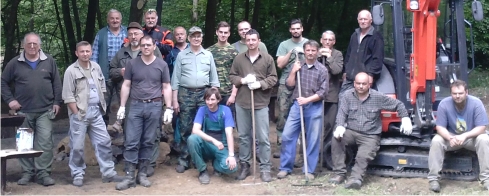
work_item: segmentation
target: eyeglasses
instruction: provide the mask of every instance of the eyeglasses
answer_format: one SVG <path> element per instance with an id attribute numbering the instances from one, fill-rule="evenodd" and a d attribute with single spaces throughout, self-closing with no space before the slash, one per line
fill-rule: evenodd
<path id="1" fill-rule="evenodd" d="M 192 39 L 193 39 L 197 40 L 202 38 L 204 36 L 188 36 Z"/>
<path id="2" fill-rule="evenodd" d="M 153 46 L 153 44 L 140 44 L 141 47 L 145 47 L 144 48 Z"/>

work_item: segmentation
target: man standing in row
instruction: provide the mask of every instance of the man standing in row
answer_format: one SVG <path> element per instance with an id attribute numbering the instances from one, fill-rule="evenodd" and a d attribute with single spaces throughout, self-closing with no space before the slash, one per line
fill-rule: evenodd
<path id="1" fill-rule="evenodd" d="M 280 140 L 289 112 L 293 100 L 289 98 L 291 97 L 292 92 L 287 89 L 285 84 L 290 72 L 297 58 L 301 61 L 305 60 L 304 59 L 303 44 L 309 39 L 302 37 L 303 28 L 302 23 L 300 19 L 291 19 L 289 27 L 289 31 L 293 37 L 282 42 L 281 42 L 277 50 L 277 66 L 279 69 L 283 69 L 282 74 L 279 81 L 278 98 L 277 98 L 279 109 L 279 114 L 276 121 L 277 141 L 277 145 L 280 145 Z M 280 151 L 273 154 L 273 158 L 280 158 Z M 281 149 L 278 146 L 277 149 Z M 299 57 L 296 56 L 297 53 Z"/>
<path id="2" fill-rule="evenodd" d="M 125 27 L 121 25 L 122 15 L 118 10 L 112 9 L 107 13 L 107 22 L 108 26 L 104 27 L 98 31 L 94 41 L 92 50 L 93 52 L 92 56 L 90 60 L 95 62 L 99 64 L 102 70 L 105 79 L 107 91 L 106 96 L 107 109 L 106 113 L 104 117 L 104 121 L 108 124 L 109 120 L 108 116 L 110 112 L 111 103 L 116 86 L 112 84 L 111 80 L 109 78 L 109 65 L 111 61 L 116 54 L 122 46 L 124 40 L 128 35 Z"/>
<path id="3" fill-rule="evenodd" d="M 163 56 L 167 56 L 170 52 L 172 49 L 174 45 L 173 40 L 173 36 L 170 30 L 157 24 L 158 18 L 158 14 L 155 9 L 148 9 L 148 10 L 145 14 L 145 26 L 143 27 L 143 31 L 144 31 L 146 35 L 150 35 L 156 42 L 156 45 L 159 50 Z"/>
<path id="4" fill-rule="evenodd" d="M 324 97 L 328 94 L 329 81 L 328 71 L 324 65 L 317 61 L 317 56 L 319 45 L 315 40 L 309 40 L 304 43 L 305 61 L 296 61 L 293 66 L 286 81 L 286 87 L 294 92 L 290 98 L 293 102 L 288 118 L 285 124 L 285 128 L 282 137 L 282 144 L 280 160 L 280 172 L 276 175 L 279 179 L 284 178 L 292 172 L 296 153 L 297 140 L 301 131 L 301 123 L 304 122 L 305 134 L 305 143 L 307 151 L 305 155 L 307 159 L 307 171 L 303 170 L 309 180 L 314 179 L 314 172 L 319 159 L 319 155 L 322 126 L 323 122 L 322 115 L 322 109 Z M 299 71 L 301 78 L 295 78 Z M 300 108 L 303 111 L 301 116 Z"/>
<path id="5" fill-rule="evenodd" d="M 204 96 L 205 89 L 212 86 L 219 88 L 220 84 L 218 78 L 215 63 L 212 54 L 201 46 L 203 36 L 201 28 L 195 26 L 189 29 L 189 34 L 188 39 L 190 43 L 190 47 L 181 52 L 177 57 L 175 63 L 174 71 L 171 82 L 173 93 L 173 107 L 176 113 L 179 113 L 179 127 L 181 139 L 181 151 L 179 155 L 179 162 L 176 168 L 177 173 L 182 173 L 189 168 L 189 154 L 186 145 L 187 140 L 192 132 L 193 120 L 196 114 L 198 108 L 205 105 Z"/>
<path id="6" fill-rule="evenodd" d="M 85 138 L 87 131 L 95 151 L 95 153 L 102 175 L 102 182 L 121 182 L 123 177 L 118 176 L 114 168 L 114 163 L 112 159 L 111 138 L 107 131 L 106 126 L 102 117 L 106 110 L 106 103 L 104 97 L 106 90 L 104 77 L 100 67 L 97 63 L 90 61 L 91 53 L 91 45 L 85 41 L 77 43 L 75 54 L 79 59 L 67 68 L 64 75 L 63 90 L 63 99 L 69 108 L 70 132 L 69 130 L 70 140 L 70 154 L 69 165 L 73 179 L 73 185 L 79 187 L 83 186 L 83 179 L 85 172 L 86 165 L 84 161 L 84 150 Z"/>
<path id="7" fill-rule="evenodd" d="M 245 21 L 241 21 L 238 25 L 237 27 L 238 29 L 238 34 L 240 35 L 241 39 L 238 41 L 232 44 L 235 49 L 240 53 L 243 53 L 247 51 L 248 49 L 246 41 L 246 33 L 251 29 L 251 25 L 249 22 Z M 263 42 L 259 42 L 259 46 L 258 47 L 260 51 L 265 53 L 268 54 L 268 51 L 266 46 Z"/>
<path id="8" fill-rule="evenodd" d="M 239 54 L 234 60 L 230 73 L 230 80 L 238 89 L 238 93 L 236 101 L 236 111 L 239 139 L 239 152 L 240 166 L 241 170 L 237 178 L 239 180 L 243 180 L 250 175 L 250 168 L 252 153 L 252 124 L 255 123 L 256 127 L 256 137 L 260 151 L 258 155 L 261 173 L 260 178 L 265 182 L 269 182 L 272 180 L 270 172 L 271 170 L 269 132 L 269 123 L 268 106 L 270 101 L 271 91 L 277 81 L 277 77 L 275 65 L 273 58 L 268 54 L 258 48 L 260 41 L 259 33 L 256 30 L 252 29 L 246 33 L 246 43 L 248 47 L 247 52 Z M 254 114 L 256 123 L 252 121 L 252 111 Z M 254 110 L 252 110 L 251 100 L 254 100 Z M 251 91 L 255 93 L 251 97 Z"/>
<path id="9" fill-rule="evenodd" d="M 156 47 L 154 41 L 148 34 L 140 39 L 141 56 L 131 60 L 127 63 L 124 75 L 124 81 L 121 91 L 121 105 L 117 114 L 118 119 L 125 119 L 125 106 L 129 96 L 131 97 L 128 115 L 128 119 L 125 134 L 125 140 L 124 145 L 125 149 L 124 154 L 125 163 L 124 170 L 126 173 L 126 179 L 115 186 L 117 190 L 124 190 L 135 186 L 137 183 L 145 187 L 149 187 L 152 183 L 147 178 L 147 170 L 151 159 L 153 147 L 155 143 L 156 131 L 161 122 L 162 104 L 162 91 L 166 106 L 171 105 L 171 93 L 170 78 L 167 65 L 162 58 L 158 58 L 153 54 Z M 165 124 L 171 123 L 173 109 L 170 107 L 165 110 L 163 119 Z M 137 180 L 135 177 L 136 164 L 138 167 Z"/>
<path id="10" fill-rule="evenodd" d="M 24 158 L 18 159 L 23 170 L 22 178 L 16 182 L 20 185 L 26 185 L 33 180 L 35 174 L 39 184 L 46 186 L 54 185 L 55 181 L 50 176 L 53 159 L 53 152 L 52 121 L 58 113 L 62 102 L 62 87 L 57 66 L 55 60 L 49 55 L 44 53 L 41 49 L 41 40 L 38 34 L 33 33 L 29 33 L 24 36 L 23 43 L 24 51 L 8 62 L 1 76 L 1 91 L 2 97 L 12 110 L 19 111 L 25 115 L 25 120 L 21 127 L 32 128 L 34 131 L 34 150 L 39 150 L 44 152 L 38 157 L 34 158 Z M 14 83 L 15 93 L 10 87 L 11 83 Z"/>
<path id="11" fill-rule="evenodd" d="M 218 42 L 206 49 L 211 52 L 214 58 L 219 79 L 220 85 L 219 91 L 222 97 L 219 104 L 229 106 L 235 115 L 235 109 L 234 104 L 237 92 L 237 88 L 233 85 L 229 79 L 229 72 L 231 68 L 234 59 L 238 54 L 237 50 L 227 42 L 230 35 L 230 27 L 227 22 L 221 21 L 217 27 L 216 34 L 218 38 Z"/>
<path id="12" fill-rule="evenodd" d="M 175 44 L 169 54 L 164 57 L 169 67 L 170 73 L 170 77 L 172 77 L 175 61 L 179 53 L 184 50 L 188 48 L 190 45 L 187 41 L 187 33 L 185 28 L 180 26 L 179 26 L 175 28 L 173 33 L 175 37 Z"/>
<path id="13" fill-rule="evenodd" d="M 343 75 L 343 82 L 340 93 L 352 88 L 354 88 L 354 80 L 356 75 L 361 72 L 367 72 L 371 88 L 376 89 L 375 81 L 379 79 L 383 64 L 384 54 L 384 44 L 382 35 L 371 25 L 372 21 L 372 14 L 367 10 L 363 10 L 359 12 L 357 19 L 359 26 L 351 36 L 349 45 L 345 57 Z"/>
<path id="14" fill-rule="evenodd" d="M 335 42 L 335 34 L 331 31 L 328 30 L 323 33 L 321 39 L 322 48 L 319 51 L 319 56 L 318 60 L 324 64 L 328 70 L 329 78 L 329 90 L 324 100 L 325 103 L 324 108 L 324 125 L 323 140 L 326 139 L 329 134 L 333 132 L 335 126 L 335 120 L 338 109 L 339 92 L 341 85 L 342 74 L 343 64 L 343 56 L 341 52 L 334 48 Z"/>

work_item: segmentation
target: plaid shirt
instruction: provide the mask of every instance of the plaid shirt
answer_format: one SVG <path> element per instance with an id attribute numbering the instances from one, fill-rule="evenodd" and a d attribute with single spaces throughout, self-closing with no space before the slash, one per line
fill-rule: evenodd
<path id="1" fill-rule="evenodd" d="M 110 30 L 107 30 L 108 34 L 108 38 L 107 36 L 108 42 L 108 55 L 109 63 L 119 50 L 120 48 L 121 50 L 124 39 L 127 37 L 126 31 L 121 30 L 118 35 L 114 35 Z M 100 63 L 98 60 L 99 52 L 99 38 L 98 33 L 93 43 L 92 55 L 90 60 L 95 62 Z M 123 27 L 121 26 L 121 28 L 125 28 Z"/>
<path id="2" fill-rule="evenodd" d="M 300 70 L 301 80 L 301 93 L 302 97 L 306 98 L 312 96 L 316 94 L 323 99 L 325 98 L 329 89 L 329 78 L 328 71 L 325 66 L 316 60 L 313 65 L 310 69 L 305 62 L 303 62 Z M 294 87 L 299 85 L 296 82 L 296 86 L 291 86 L 285 85 L 290 90 L 294 90 L 291 99 L 295 100 L 295 99 L 299 97 L 298 88 Z M 297 77 L 296 80 L 297 82 Z"/>
<path id="3" fill-rule="evenodd" d="M 368 97 L 363 101 L 359 99 L 354 89 L 350 89 L 343 94 L 340 99 L 339 109 L 336 118 L 336 122 L 337 126 L 343 126 L 354 131 L 365 134 L 380 134 L 382 127 L 380 116 L 381 110 L 396 111 L 400 117 L 408 117 L 407 111 L 403 103 L 396 99 L 387 96 L 375 90 L 371 89 L 370 88 Z"/>

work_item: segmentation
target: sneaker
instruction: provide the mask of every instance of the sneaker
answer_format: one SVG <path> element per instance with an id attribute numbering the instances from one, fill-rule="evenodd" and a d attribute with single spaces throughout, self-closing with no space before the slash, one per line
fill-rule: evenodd
<path id="1" fill-rule="evenodd" d="M 281 171 L 277 174 L 277 178 L 280 179 L 286 178 L 290 173 L 286 171 Z"/>
<path id="2" fill-rule="evenodd" d="M 42 178 L 37 180 L 37 183 L 44 186 L 50 186 L 55 184 L 55 180 L 49 176 L 44 176 L 46 177 L 42 177 Z"/>
<path id="3" fill-rule="evenodd" d="M 440 187 L 439 181 L 435 180 L 433 180 L 429 182 L 429 190 L 433 191 L 434 192 L 439 193 L 441 188 Z"/>
<path id="4" fill-rule="evenodd" d="M 79 187 L 83 186 L 83 179 L 81 178 L 77 178 L 73 180 L 73 185 Z"/>
<path id="5" fill-rule="evenodd" d="M 24 174 L 21 179 L 18 180 L 17 184 L 20 185 L 26 185 L 30 182 L 33 181 L 33 176 L 26 174 Z"/>
<path id="6" fill-rule="evenodd" d="M 308 173 L 305 175 L 308 180 L 314 180 L 315 177 L 314 176 L 312 173 Z"/>
<path id="7" fill-rule="evenodd" d="M 205 170 L 201 172 L 200 173 L 198 178 L 201 184 L 209 184 L 210 182 L 210 178 L 208 173 L 207 170 Z"/>
<path id="8" fill-rule="evenodd" d="M 339 175 L 335 175 L 335 176 L 329 179 L 328 182 L 332 184 L 340 184 L 344 182 L 345 180 L 345 176 Z"/>
<path id="9" fill-rule="evenodd" d="M 177 165 L 176 169 L 175 167 L 176 172 L 180 173 L 184 173 L 185 171 L 186 169 L 187 171 L 187 168 L 181 165 Z"/>
<path id="10" fill-rule="evenodd" d="M 345 189 L 354 189 L 359 190 L 362 184 L 362 182 L 360 180 L 356 179 L 351 179 L 345 184 L 344 188 L 345 186 Z"/>

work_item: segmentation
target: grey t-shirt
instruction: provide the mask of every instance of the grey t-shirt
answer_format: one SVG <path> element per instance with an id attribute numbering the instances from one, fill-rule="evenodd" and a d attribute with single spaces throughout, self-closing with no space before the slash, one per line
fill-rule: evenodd
<path id="1" fill-rule="evenodd" d="M 142 61 L 141 56 L 131 60 L 127 63 L 125 72 L 124 77 L 125 80 L 131 80 L 131 85 L 130 98 L 135 99 L 144 100 L 162 97 L 162 83 L 170 83 L 170 77 L 168 68 L 167 64 L 164 60 L 160 58 L 156 58 L 153 62 L 147 65 Z"/>
<path id="2" fill-rule="evenodd" d="M 293 42 L 291 38 L 289 39 L 284 41 L 280 43 L 279 47 L 278 47 L 276 57 L 288 55 L 287 54 L 287 53 L 297 47 L 301 47 L 302 48 L 304 43 L 308 41 L 308 39 L 307 38 L 303 38 L 300 42 Z M 296 56 L 293 52 L 287 62 L 286 66 L 283 69 L 282 74 L 279 81 L 280 84 L 285 84 L 286 79 L 289 75 L 292 66 L 291 65 L 295 63 Z M 300 62 L 301 60 L 302 62 L 305 58 L 304 59 L 304 54 L 300 53 L 302 54 L 298 54 Z"/>
<path id="3" fill-rule="evenodd" d="M 481 100 L 476 97 L 468 95 L 466 105 L 464 109 L 459 113 L 455 107 L 455 104 L 452 97 L 448 97 L 442 100 L 439 105 L 438 108 L 436 121 L 436 125 L 444 127 L 451 133 L 458 135 L 463 133 L 469 131 L 478 126 L 485 126 L 489 124 L 489 121 L 483 104 Z"/>

